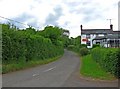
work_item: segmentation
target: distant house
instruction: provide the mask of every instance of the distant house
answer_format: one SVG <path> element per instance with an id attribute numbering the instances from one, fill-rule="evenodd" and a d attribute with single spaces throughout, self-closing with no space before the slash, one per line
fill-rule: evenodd
<path id="1" fill-rule="evenodd" d="M 69 38 L 70 32 L 67 30 L 63 30 L 63 35 L 68 36 Z"/>
<path id="2" fill-rule="evenodd" d="M 81 44 L 86 44 L 88 48 L 92 48 L 94 44 L 98 44 L 103 47 L 120 47 L 120 31 L 113 31 L 113 25 L 111 24 L 109 29 L 83 29 L 83 26 L 82 25 L 80 26 L 81 30 Z"/>

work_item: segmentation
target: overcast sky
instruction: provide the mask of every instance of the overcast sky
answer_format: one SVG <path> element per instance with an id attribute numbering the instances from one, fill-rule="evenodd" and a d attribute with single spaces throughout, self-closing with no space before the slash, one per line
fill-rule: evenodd
<path id="1" fill-rule="evenodd" d="M 80 35 L 80 26 L 82 23 L 84 29 L 85 28 L 109 28 L 110 22 L 110 21 L 106 19 L 112 19 L 112 23 L 114 26 L 114 30 L 117 30 L 118 28 L 118 1 L 120 0 L 0 0 L 0 16 L 1 16 L 12 19 L 31 25 L 35 27 L 40 27 L 38 28 L 42 29 L 47 25 L 53 25 L 61 27 L 70 31 L 70 36 L 75 37 L 79 35 Z M 0 22 L 2 22 L 4 20 L 0 18 Z"/>

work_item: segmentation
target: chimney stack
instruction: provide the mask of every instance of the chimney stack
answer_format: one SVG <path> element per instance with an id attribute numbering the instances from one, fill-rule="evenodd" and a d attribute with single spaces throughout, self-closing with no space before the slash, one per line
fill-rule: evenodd
<path id="1" fill-rule="evenodd" d="M 82 27 L 84 26 L 80 25 L 81 30 L 83 30 Z"/>
<path id="2" fill-rule="evenodd" d="M 113 29 L 113 25 L 111 23 L 110 28 L 112 31 Z"/>

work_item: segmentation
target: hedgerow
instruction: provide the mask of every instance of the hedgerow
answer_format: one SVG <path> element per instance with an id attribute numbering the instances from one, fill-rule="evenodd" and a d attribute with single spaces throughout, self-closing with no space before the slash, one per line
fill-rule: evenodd
<path id="1" fill-rule="evenodd" d="M 97 47 L 97 48 L 92 49 L 91 53 L 92 57 L 96 62 L 100 64 L 100 66 L 106 70 L 106 71 L 111 73 L 115 75 L 117 77 L 119 77 L 119 69 L 120 65 L 119 67 L 120 54 L 120 50 L 117 48 L 101 48 Z"/>
<path id="2" fill-rule="evenodd" d="M 55 57 L 60 55 L 63 54 L 63 46 L 61 41 L 56 39 L 56 41 L 55 39 L 56 45 L 52 43 L 51 39 L 43 37 L 42 35 L 38 34 L 39 32 L 32 28 L 23 29 L 23 30 L 18 29 L 14 28 L 10 28 L 10 26 L 5 24 L 2 24 L 2 60 L 3 64 L 18 63 L 22 61 L 23 62 L 27 62 L 31 60 L 46 60 L 44 59 Z"/>

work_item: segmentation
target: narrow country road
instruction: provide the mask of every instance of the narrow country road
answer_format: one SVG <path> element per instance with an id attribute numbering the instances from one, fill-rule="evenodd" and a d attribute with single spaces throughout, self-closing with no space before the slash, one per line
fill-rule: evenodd
<path id="1" fill-rule="evenodd" d="M 118 82 L 117 80 L 113 81 L 104 81 L 92 80 L 84 78 L 81 77 L 79 73 L 80 60 L 78 56 L 74 53 L 70 51 L 65 50 L 63 57 L 56 61 L 51 63 L 39 66 L 32 68 L 27 69 L 19 71 L 6 74 L 2 75 L 3 87 L 116 87 L 118 86 Z"/>

